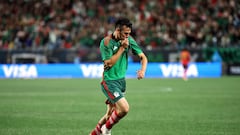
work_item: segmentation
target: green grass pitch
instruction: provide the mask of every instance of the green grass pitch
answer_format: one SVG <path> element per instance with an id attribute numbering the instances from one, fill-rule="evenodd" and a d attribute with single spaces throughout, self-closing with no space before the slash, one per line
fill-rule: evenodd
<path id="1" fill-rule="evenodd" d="M 145 79 L 141 80 L 133 79 L 127 79 L 127 93 L 126 97 L 130 105 L 130 111 L 127 116 L 118 123 L 112 130 L 113 135 L 240 135 L 240 77 L 223 77 L 221 78 L 201 78 L 191 79 L 186 82 L 181 79 Z M 95 126 L 100 117 L 105 113 L 105 107 L 104 102 L 105 98 L 100 88 L 100 79 L 0 79 L 0 135 L 87 135 Z"/>

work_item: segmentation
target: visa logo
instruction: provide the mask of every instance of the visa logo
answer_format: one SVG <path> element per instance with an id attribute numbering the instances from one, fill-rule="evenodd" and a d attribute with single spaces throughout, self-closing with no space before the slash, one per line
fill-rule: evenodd
<path id="1" fill-rule="evenodd" d="M 89 78 L 98 78 L 102 76 L 103 70 L 103 65 L 101 64 L 81 64 L 80 67 L 82 71 L 84 77 Z"/>
<path id="2" fill-rule="evenodd" d="M 2 66 L 4 74 L 6 78 L 37 78 L 38 74 L 37 71 L 36 66 L 32 65 L 4 65 Z"/>
<path id="3" fill-rule="evenodd" d="M 183 72 L 184 70 L 181 64 L 160 64 L 160 68 L 164 77 L 181 77 L 183 76 Z M 194 77 L 198 77 L 198 70 L 196 65 L 194 64 L 190 64 L 188 68 L 187 75 L 188 76 Z"/>

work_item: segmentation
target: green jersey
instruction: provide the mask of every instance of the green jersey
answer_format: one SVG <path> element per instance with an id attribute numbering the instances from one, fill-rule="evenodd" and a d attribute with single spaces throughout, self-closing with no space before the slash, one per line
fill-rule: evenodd
<path id="1" fill-rule="evenodd" d="M 128 37 L 129 43 L 129 47 L 125 49 L 125 50 L 114 65 L 109 69 L 108 70 L 104 70 L 104 72 L 103 74 L 104 80 L 116 80 L 120 79 L 125 78 L 126 71 L 128 66 L 128 53 L 130 49 L 134 55 L 138 55 L 138 54 L 142 53 L 142 51 L 138 44 L 136 42 L 132 37 Z M 109 42 L 108 41 L 108 45 L 104 45 L 104 43 L 105 37 L 100 43 L 100 49 L 103 62 L 105 60 L 106 60 L 110 59 L 118 50 L 119 49 L 121 44 L 120 41 L 117 41 L 111 38 Z"/>

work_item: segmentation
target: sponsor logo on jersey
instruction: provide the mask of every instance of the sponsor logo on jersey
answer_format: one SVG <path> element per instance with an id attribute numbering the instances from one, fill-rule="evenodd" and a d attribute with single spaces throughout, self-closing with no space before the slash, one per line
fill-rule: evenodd
<path id="1" fill-rule="evenodd" d="M 115 51 L 115 50 L 119 48 L 116 46 L 114 46 L 113 50 Z"/>

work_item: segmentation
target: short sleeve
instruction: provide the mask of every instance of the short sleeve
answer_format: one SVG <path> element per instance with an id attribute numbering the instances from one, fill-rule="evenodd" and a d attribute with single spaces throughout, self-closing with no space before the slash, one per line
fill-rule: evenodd
<path id="1" fill-rule="evenodd" d="M 109 59 L 110 59 L 113 54 L 113 52 L 109 44 L 108 45 L 104 45 L 104 39 L 103 39 L 100 44 L 100 48 L 101 56 L 103 61 Z"/>
<path id="2" fill-rule="evenodd" d="M 142 50 L 137 43 L 131 36 L 129 39 L 131 47 L 132 52 L 134 55 L 138 55 L 138 54 L 142 53 Z"/>

